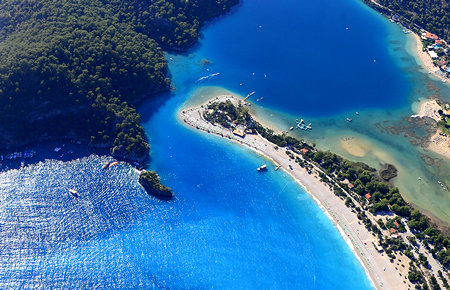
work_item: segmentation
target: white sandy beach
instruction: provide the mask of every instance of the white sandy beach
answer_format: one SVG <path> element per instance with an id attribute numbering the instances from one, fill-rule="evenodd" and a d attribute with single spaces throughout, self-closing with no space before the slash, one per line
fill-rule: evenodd
<path id="1" fill-rule="evenodd" d="M 450 158 L 450 137 L 443 134 L 439 128 L 435 133 L 430 139 L 430 143 L 426 149 L 430 150 L 443 156 Z M 416 115 L 410 116 L 419 118 L 428 117 L 436 121 L 437 122 L 441 120 L 441 116 L 439 115 L 438 110 L 442 109 L 440 105 L 434 100 L 429 100 L 421 103 L 419 111 Z"/>
<path id="2" fill-rule="evenodd" d="M 439 68 L 435 66 L 431 57 L 426 51 L 423 51 L 423 45 L 420 36 L 413 32 L 412 34 L 415 40 L 415 50 L 421 64 L 427 72 L 428 72 L 439 79 L 444 79 L 444 77 L 438 74 Z"/>
<path id="3" fill-rule="evenodd" d="M 274 145 L 259 135 L 248 134 L 243 138 L 237 137 L 229 130 L 219 126 L 215 126 L 203 119 L 201 115 L 202 107 L 199 107 L 184 109 L 179 113 L 179 118 L 186 124 L 194 128 L 232 140 L 249 148 L 264 156 L 274 164 L 268 166 L 269 170 L 273 170 L 276 164 L 281 165 L 283 170 L 295 179 L 310 195 L 321 208 L 328 216 L 337 228 L 359 260 L 372 281 L 373 285 L 378 289 L 407 289 L 408 286 L 413 287 L 407 279 L 407 270 L 408 266 L 405 259 L 405 268 L 390 262 L 386 254 L 378 252 L 373 244 L 377 242 L 377 238 L 372 235 L 358 219 L 356 215 L 345 205 L 344 201 L 335 195 L 326 184 L 321 182 L 312 174 L 308 174 L 307 171 L 298 164 L 287 155 L 284 148 L 280 148 L 276 149 Z M 230 100 L 236 104 L 241 100 L 239 98 L 227 95 L 214 98 L 213 100 L 221 101 Z"/>

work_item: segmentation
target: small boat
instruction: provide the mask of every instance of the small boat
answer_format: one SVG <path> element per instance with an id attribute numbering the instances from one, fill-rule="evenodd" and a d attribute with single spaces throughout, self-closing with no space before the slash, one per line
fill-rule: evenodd
<path id="1" fill-rule="evenodd" d="M 352 122 L 352 119 L 347 117 L 346 119 L 348 122 Z"/>
<path id="2" fill-rule="evenodd" d="M 263 97 L 261 97 L 260 100 L 263 100 Z"/>
<path id="3" fill-rule="evenodd" d="M 448 81 L 445 79 L 440 80 L 444 83 L 446 83 Z"/>
<path id="4" fill-rule="evenodd" d="M 292 126 L 288 129 L 291 131 L 295 128 Z"/>
<path id="5" fill-rule="evenodd" d="M 309 123 L 307 128 L 310 129 L 311 129 L 312 125 L 313 124 Z"/>
<path id="6" fill-rule="evenodd" d="M 356 115 L 359 115 L 359 112 L 355 112 Z"/>
<path id="7" fill-rule="evenodd" d="M 261 101 L 259 100 L 261 99 L 257 99 L 257 102 Z"/>
<path id="8" fill-rule="evenodd" d="M 21 167 L 24 167 L 25 165 L 25 161 L 23 158 L 21 161 Z"/>
<path id="9" fill-rule="evenodd" d="M 304 120 L 302 118 L 300 122 L 302 125 L 304 122 Z"/>
<path id="10" fill-rule="evenodd" d="M 59 147 L 56 147 L 54 150 L 54 152 L 58 152 L 63 148 Z"/>
<path id="11" fill-rule="evenodd" d="M 120 163 L 116 161 L 114 162 L 113 162 L 109 164 L 109 168 L 110 168 Z"/>
<path id="12" fill-rule="evenodd" d="M 283 166 L 279 165 L 275 167 L 275 171 L 276 171 Z"/>
<path id="13" fill-rule="evenodd" d="M 265 164 L 257 168 L 257 171 L 262 172 L 267 170 L 267 165 Z"/>
<path id="14" fill-rule="evenodd" d="M 78 197 L 79 195 L 78 196 L 78 191 L 74 189 L 69 189 L 69 191 L 74 197 Z"/>
<path id="15" fill-rule="evenodd" d="M 433 71 L 428 71 L 428 74 L 431 74 L 432 72 Z"/>
<path id="16" fill-rule="evenodd" d="M 110 164 L 110 162 L 106 162 L 102 167 L 102 169 L 106 169 Z"/>

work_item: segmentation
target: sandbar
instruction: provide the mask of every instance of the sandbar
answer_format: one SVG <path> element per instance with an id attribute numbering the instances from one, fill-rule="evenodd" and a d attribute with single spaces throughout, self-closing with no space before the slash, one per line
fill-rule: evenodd
<path id="1" fill-rule="evenodd" d="M 243 99 L 230 95 L 221 95 L 210 100 L 201 106 L 181 109 L 178 116 L 183 123 L 195 129 L 222 137 L 247 147 L 274 163 L 269 170 L 278 165 L 298 183 L 299 183 L 331 220 L 360 262 L 376 289 L 407 289 L 414 286 L 407 280 L 408 271 L 406 267 L 396 267 L 395 263 L 391 263 L 389 257 L 384 253 L 379 253 L 375 247 L 378 240 L 360 222 L 354 212 L 346 206 L 344 201 L 334 194 L 328 186 L 320 181 L 316 174 L 310 174 L 287 155 L 285 148 L 279 148 L 258 134 L 248 134 L 243 138 L 236 136 L 228 129 L 211 124 L 203 118 L 202 113 L 208 102 L 231 100 L 235 105 Z M 313 169 L 322 171 L 316 167 Z"/>

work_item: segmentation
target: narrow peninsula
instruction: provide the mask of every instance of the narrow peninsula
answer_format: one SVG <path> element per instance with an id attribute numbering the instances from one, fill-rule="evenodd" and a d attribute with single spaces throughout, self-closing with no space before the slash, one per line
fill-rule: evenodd
<path id="1" fill-rule="evenodd" d="M 271 160 L 274 166 L 267 166 L 269 170 L 283 170 L 294 178 L 311 196 L 333 222 L 359 259 L 377 289 L 408 289 L 414 287 L 424 288 L 438 283 L 433 273 L 440 273 L 442 283 L 447 284 L 448 275 L 444 269 L 450 266 L 450 246 L 448 237 L 431 224 L 428 218 L 410 206 L 401 196 L 399 190 L 386 181 L 396 176 L 396 169 L 388 165 L 380 172 L 360 162 L 352 162 L 330 152 L 321 151 L 310 145 L 289 135 L 289 131 L 280 132 L 264 126 L 252 116 L 246 102 L 241 98 L 231 95 L 220 95 L 197 107 L 181 109 L 178 117 L 187 125 L 195 129 L 225 138 L 248 147 Z"/>

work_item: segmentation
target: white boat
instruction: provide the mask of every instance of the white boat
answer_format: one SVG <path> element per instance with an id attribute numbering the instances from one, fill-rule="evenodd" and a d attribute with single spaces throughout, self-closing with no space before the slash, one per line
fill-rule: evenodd
<path id="1" fill-rule="evenodd" d="M 291 131 L 295 128 L 292 126 L 288 129 Z"/>
<path id="2" fill-rule="evenodd" d="M 267 169 L 267 165 L 265 164 L 257 168 L 257 171 L 262 172 L 262 171 L 266 171 Z"/>
<path id="3" fill-rule="evenodd" d="M 69 189 L 69 191 L 73 196 L 78 197 L 78 191 L 74 189 Z"/>
<path id="4" fill-rule="evenodd" d="M 53 150 L 56 152 L 59 152 L 62 148 L 61 147 L 57 147 Z"/>
<path id="5" fill-rule="evenodd" d="M 346 119 L 348 122 L 352 122 L 352 119 L 347 117 Z"/>

